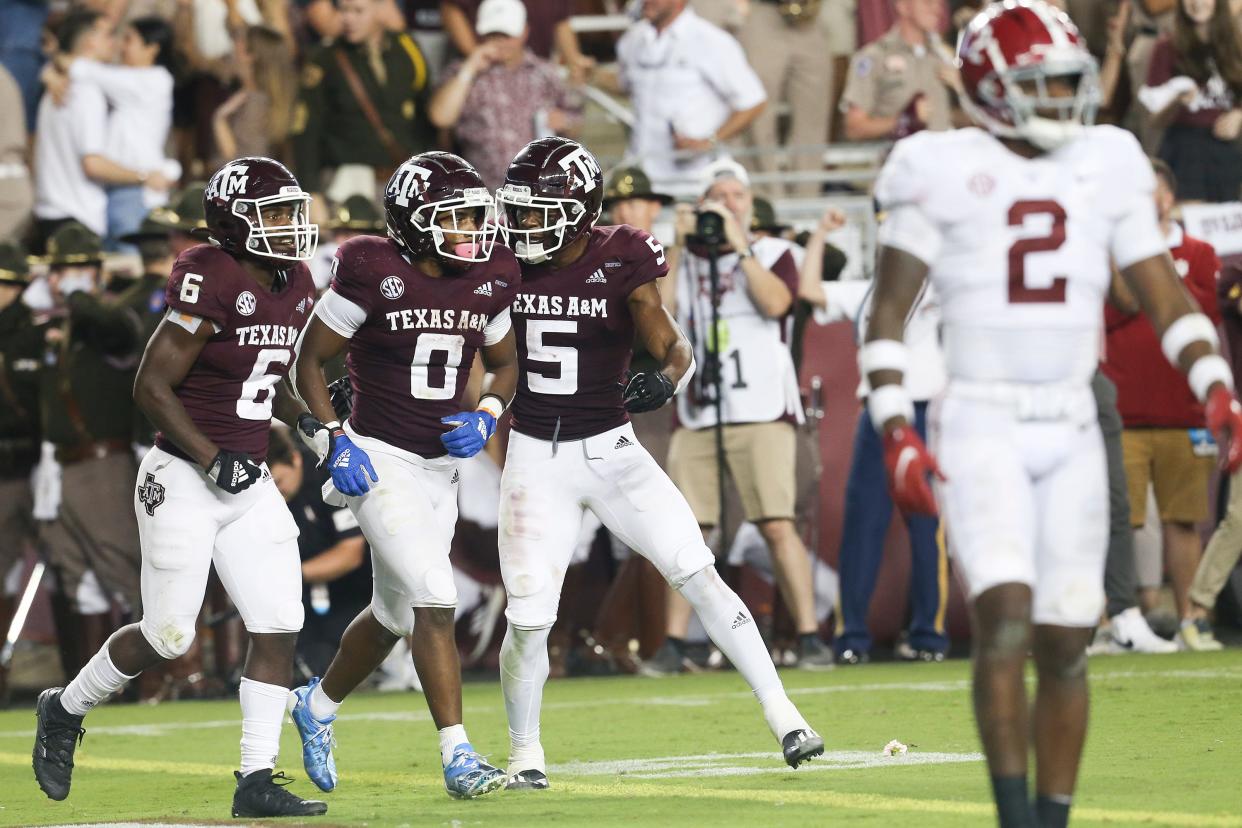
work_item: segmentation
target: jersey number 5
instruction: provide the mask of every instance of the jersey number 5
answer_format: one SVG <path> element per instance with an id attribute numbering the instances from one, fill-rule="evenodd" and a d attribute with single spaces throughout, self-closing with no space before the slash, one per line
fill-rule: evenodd
<path id="1" fill-rule="evenodd" d="M 1050 232 L 1046 236 L 1018 239 L 1009 250 L 1008 258 L 1009 264 L 1008 295 L 1010 303 L 1065 303 L 1067 278 L 1058 275 L 1048 287 L 1029 287 L 1026 282 L 1026 256 L 1031 253 L 1048 252 L 1059 249 L 1066 240 L 1066 212 L 1057 202 L 1050 200 L 1017 201 L 1008 212 L 1008 224 L 1012 227 L 1023 227 L 1029 215 L 1049 215 L 1052 220 Z"/>

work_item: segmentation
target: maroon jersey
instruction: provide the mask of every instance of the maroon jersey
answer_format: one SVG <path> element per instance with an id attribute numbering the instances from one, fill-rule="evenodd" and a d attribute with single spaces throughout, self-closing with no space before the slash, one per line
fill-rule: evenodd
<path id="1" fill-rule="evenodd" d="M 490 260 L 473 266 L 463 274 L 436 278 L 427 275 L 406 260 L 388 238 L 361 235 L 343 243 L 336 254 L 331 292 L 356 307 L 348 330 L 342 330 L 336 297 L 326 298 L 320 318 L 340 334 L 351 337 L 346 363 L 354 391 L 350 424 L 357 433 L 430 459 L 446 453 L 439 437 L 449 429 L 439 420 L 462 410 L 462 399 L 477 349 L 500 340 L 509 328 L 508 308 L 522 277 L 515 257 L 508 248 L 496 244 Z"/>
<path id="2" fill-rule="evenodd" d="M 545 265 L 524 265 L 522 286 L 511 307 L 519 357 L 520 379 L 513 406 L 513 429 L 537 439 L 583 439 L 619 426 L 629 421 L 623 402 L 623 389 L 633 348 L 634 328 L 627 300 L 633 290 L 668 273 L 664 249 L 647 232 L 625 225 L 593 228 L 584 255 L 560 271 Z"/>
<path id="3" fill-rule="evenodd" d="M 211 245 L 197 245 L 180 254 L 172 270 L 165 296 L 169 312 L 201 318 L 215 329 L 175 393 L 198 429 L 223 450 L 246 453 L 259 462 L 267 456 L 276 384 L 286 376 L 294 357 L 294 344 L 312 313 L 316 295 L 313 280 L 305 263 L 290 263 L 283 286 L 279 290 L 265 291 L 235 258 Z M 182 457 L 187 456 L 162 433 L 156 436 L 156 445 Z"/>

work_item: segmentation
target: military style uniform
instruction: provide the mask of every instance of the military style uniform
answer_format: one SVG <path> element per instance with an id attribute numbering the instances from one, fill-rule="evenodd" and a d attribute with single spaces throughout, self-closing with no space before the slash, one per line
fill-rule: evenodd
<path id="1" fill-rule="evenodd" d="M 33 541 L 35 535 L 32 513 L 30 474 L 39 456 L 37 375 L 39 362 L 28 346 L 33 325 L 30 309 L 15 294 L 10 303 L 0 309 L 0 579 L 4 578 L 22 553 L 26 541 Z M 16 243 L 0 243 L 0 287 L 19 290 L 27 284 L 25 253 Z M 7 629 L 8 613 L 3 594 L 0 589 L 0 630 Z"/>
<path id="2" fill-rule="evenodd" d="M 374 52 L 365 44 L 352 44 L 343 40 L 327 41 L 309 53 L 301 75 L 301 90 L 292 125 L 297 175 L 311 189 L 319 190 L 320 174 L 326 168 L 356 165 L 371 167 L 380 181 L 386 181 L 390 171 L 411 155 L 431 147 L 434 137 L 424 112 L 428 83 L 427 65 L 420 49 L 407 34 L 384 34 L 380 48 Z M 353 70 L 379 120 L 393 141 L 386 142 L 383 134 L 372 125 L 366 106 L 355 94 L 342 61 Z"/>
<path id="3" fill-rule="evenodd" d="M 938 78 L 937 69 L 947 58 L 935 52 L 942 46 L 929 40 L 929 46 L 911 46 L 902 39 L 895 26 L 882 37 L 860 50 L 851 60 L 849 74 L 841 101 L 843 114 L 855 105 L 873 117 L 892 117 L 901 114 L 919 94 L 927 99 L 930 110 L 927 129 L 938 131 L 950 129 L 952 125 L 949 91 Z"/>
<path id="4" fill-rule="evenodd" d="M 37 347 L 41 364 L 38 381 L 42 438 L 53 446 L 61 471 L 61 497 L 55 519 L 40 524 L 40 539 L 68 600 L 82 616 L 103 616 L 108 611 L 87 575 L 92 572 L 106 597 L 120 597 L 132 609 L 139 605 L 139 539 L 131 501 L 136 469 L 131 447 L 134 416 L 132 389 L 140 352 L 139 326 L 128 308 L 81 290 L 65 298 L 65 315 L 52 315 L 38 321 L 27 344 Z M 48 263 L 53 267 L 96 264 L 101 256 L 98 237 L 74 221 L 60 228 L 49 241 Z"/>

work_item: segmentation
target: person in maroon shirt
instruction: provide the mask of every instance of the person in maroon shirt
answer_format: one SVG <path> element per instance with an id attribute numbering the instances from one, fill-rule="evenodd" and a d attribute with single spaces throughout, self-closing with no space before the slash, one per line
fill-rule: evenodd
<path id="1" fill-rule="evenodd" d="M 514 390 L 518 370 L 509 307 L 520 286 L 520 269 L 510 249 L 495 244 L 494 200 L 476 170 L 465 160 L 446 152 L 428 152 L 410 158 L 394 173 L 387 186 L 385 208 L 390 237 L 359 236 L 344 243 L 336 254 L 332 285 L 323 297 L 300 350 L 294 378 L 298 392 L 333 435 L 329 463 L 334 491 L 325 488 L 325 498 L 349 504 L 371 547 L 375 577 L 372 603 L 351 623 L 325 676 L 295 690 L 294 720 L 303 736 L 306 772 L 322 790 L 333 790 L 337 780 L 332 748 L 332 723 L 344 698 L 375 669 L 402 637 L 414 634 L 413 657 L 439 737 L 447 791 L 453 796 L 469 798 L 489 793 L 504 783 L 504 773 L 475 754 L 462 723 L 460 668 L 453 629 L 457 593 L 449 555 L 457 514 L 458 461 L 483 449 Z M 336 422 L 322 367 L 345 350 L 354 405 L 345 425 Z M 464 398 L 476 352 L 495 378 L 475 411 L 463 411 Z"/>
<path id="2" fill-rule="evenodd" d="M 69 794 L 75 744 L 85 714 L 144 670 L 188 651 L 212 564 L 241 615 L 252 640 L 240 687 L 242 714 L 241 766 L 231 812 L 234 817 L 310 816 L 327 812 L 324 802 L 303 800 L 278 783 L 283 774 L 272 776 L 292 673 L 296 639 L 303 622 L 298 530 L 264 462 L 273 413 L 292 426 L 307 413 L 278 385 L 290 367 L 295 343 L 313 309 L 315 289 L 305 262 L 313 255 L 318 229 L 309 222 L 310 198 L 284 166 L 270 159 L 249 157 L 232 161 L 214 174 L 203 196 L 211 244 L 190 248 L 178 257 L 166 291 L 167 314 L 149 342 L 136 378 L 135 399 L 160 433 L 139 469 L 134 503 L 142 544 L 142 620 L 118 630 L 65 689 L 49 689 L 39 696 L 34 768 L 39 785 L 51 799 L 62 800 Z"/>
<path id="3" fill-rule="evenodd" d="M 1154 489 L 1164 531 L 1164 546 L 1179 613 L 1184 616 L 1188 609 L 1188 591 L 1200 558 L 1200 539 L 1195 525 L 1208 517 L 1208 485 L 1216 452 L 1205 429 L 1205 413 L 1183 374 L 1168 362 L 1152 324 L 1118 281 L 1113 290 L 1115 300 L 1125 310 L 1106 305 L 1106 359 L 1102 369 L 1117 387 L 1117 403 L 1123 423 L 1122 445 L 1133 527 L 1141 527 L 1146 521 L 1149 482 Z M 1157 214 L 1183 285 L 1213 323 L 1220 324 L 1216 295 L 1220 263 L 1211 245 L 1188 235 L 1170 218 L 1176 199 L 1178 182 L 1166 164 L 1155 162 Z"/>
<path id="4" fill-rule="evenodd" d="M 1242 42 L 1229 0 L 1178 0 L 1174 33 L 1159 40 L 1154 48 L 1145 85 L 1138 97 L 1152 114 L 1152 126 L 1166 129 L 1158 155 L 1172 168 L 1180 183 L 1183 200 L 1220 202 L 1238 200 L 1242 177 L 1242 151 L 1237 140 L 1242 132 Z"/>
<path id="5" fill-rule="evenodd" d="M 748 608 L 718 576 L 687 501 L 636 438 L 628 413 L 655 410 L 669 402 L 694 373 L 691 346 L 663 307 L 655 281 L 668 271 L 663 247 L 649 234 L 629 226 L 597 227 L 605 189 L 598 162 L 584 146 L 560 137 L 533 141 L 515 157 L 497 197 L 507 238 L 522 264 L 522 285 L 510 307 L 518 345 L 520 377 L 513 405 L 512 431 L 501 486 L 499 554 L 508 599 L 506 635 L 501 649 L 502 683 L 510 729 L 509 789 L 545 789 L 549 786 L 539 724 L 543 684 L 549 675 L 548 634 L 556 619 L 562 583 L 587 508 L 628 546 L 649 559 L 695 608 L 711 637 L 751 686 L 790 767 L 823 753 L 824 744 L 787 697 Z M 660 367 L 627 377 L 633 345 L 637 337 Z"/>

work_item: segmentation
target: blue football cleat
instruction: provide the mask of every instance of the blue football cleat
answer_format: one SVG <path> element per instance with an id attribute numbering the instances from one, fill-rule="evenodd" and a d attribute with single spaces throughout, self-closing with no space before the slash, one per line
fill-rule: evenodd
<path id="1" fill-rule="evenodd" d="M 332 751 L 335 743 L 332 726 L 336 716 L 321 720 L 314 717 L 309 707 L 310 694 L 320 682 L 320 678 L 315 677 L 305 686 L 290 691 L 295 703 L 290 709 L 290 714 L 303 743 L 303 763 L 309 778 L 324 792 L 332 791 L 336 787 L 338 776 Z"/>
<path id="2" fill-rule="evenodd" d="M 455 798 L 466 799 L 478 797 L 496 790 L 503 786 L 506 780 L 504 771 L 490 765 L 473 748 L 469 743 L 463 743 L 456 746 L 449 764 L 444 769 L 445 788 L 449 795 Z"/>

